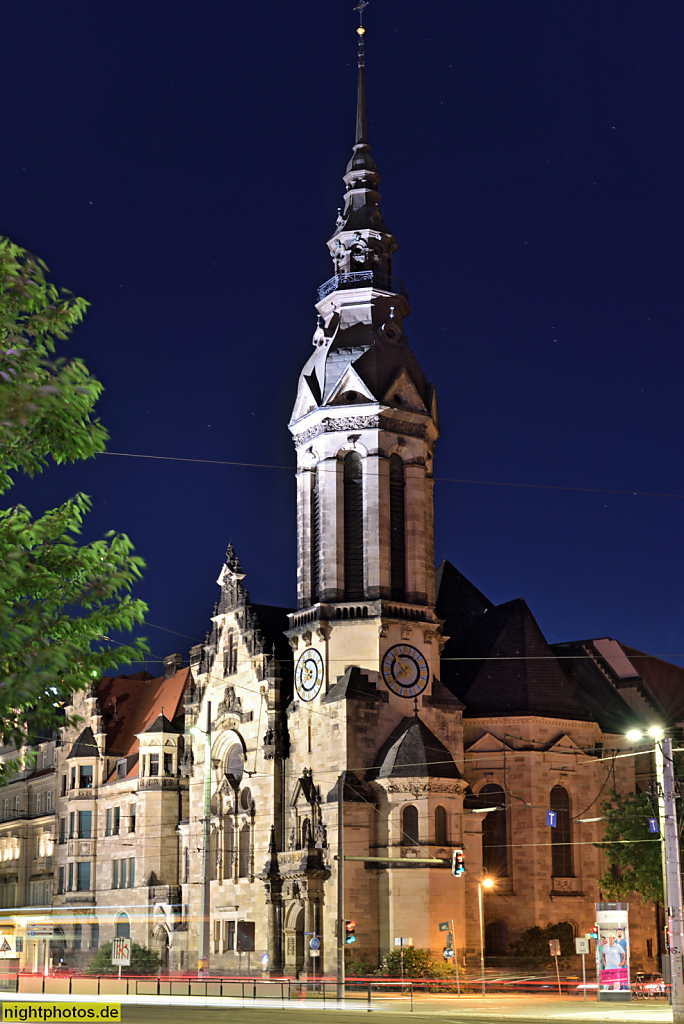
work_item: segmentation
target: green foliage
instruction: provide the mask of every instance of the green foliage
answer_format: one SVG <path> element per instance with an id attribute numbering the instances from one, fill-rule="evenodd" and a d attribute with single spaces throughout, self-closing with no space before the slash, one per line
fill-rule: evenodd
<path id="1" fill-rule="evenodd" d="M 132 943 L 131 950 L 131 966 L 122 966 L 122 973 L 126 975 L 151 975 L 158 974 L 161 968 L 161 961 L 156 951 L 150 950 L 136 943 Z M 105 975 L 118 974 L 118 965 L 111 964 L 112 948 L 112 942 L 107 942 L 99 947 L 85 973 L 95 975 Z"/>
<path id="2" fill-rule="evenodd" d="M 648 819 L 657 815 L 647 793 L 637 795 L 631 793 L 627 796 L 617 796 L 601 807 L 605 820 L 604 843 L 596 844 L 607 852 L 612 865 L 599 880 L 599 887 L 605 899 L 612 901 L 624 900 L 632 893 L 639 894 L 644 902 L 651 900 L 663 903 L 661 851 L 660 836 L 650 833 Z"/>
<path id="3" fill-rule="evenodd" d="M 418 978 L 433 977 L 437 962 L 432 956 L 428 949 L 410 946 L 403 949 L 403 974 L 405 978 Z M 401 949 L 394 949 L 383 958 L 379 972 L 382 976 L 393 977 L 401 977 Z"/>
<path id="4" fill-rule="evenodd" d="M 377 960 L 372 961 L 363 959 L 361 956 L 348 961 L 345 966 L 345 974 L 349 977 L 368 977 L 377 973 L 378 969 Z"/>
<path id="5" fill-rule="evenodd" d="M 527 929 L 516 942 L 511 944 L 512 955 L 543 960 L 548 960 L 550 956 L 549 940 L 554 939 L 560 940 L 561 954 L 564 957 L 575 954 L 574 941 L 574 931 L 572 925 L 565 920 L 554 924 L 550 924 L 543 928 L 536 926 Z"/>
<path id="6" fill-rule="evenodd" d="M 143 561 L 133 555 L 129 538 L 111 532 L 103 539 L 80 547 L 76 541 L 91 500 L 79 493 L 65 503 L 35 519 L 21 504 L 0 512 L 0 742 L 19 746 L 66 723 L 62 711 L 73 691 L 87 687 L 108 668 L 137 659 L 147 648 L 141 640 L 124 647 L 108 641 L 108 633 L 129 631 L 144 620 L 145 604 L 130 597 L 131 586 L 140 578 Z M 103 450 L 107 431 L 90 415 L 102 387 L 80 360 L 54 359 L 55 342 L 66 339 L 74 326 L 80 322 L 88 303 L 60 292 L 45 280 L 45 264 L 5 239 L 0 239 L 0 493 L 10 488 L 14 471 L 32 475 L 45 469 L 50 458 L 58 463 L 87 458 Z M 16 762 L 0 766 L 0 782 L 16 768 Z"/>

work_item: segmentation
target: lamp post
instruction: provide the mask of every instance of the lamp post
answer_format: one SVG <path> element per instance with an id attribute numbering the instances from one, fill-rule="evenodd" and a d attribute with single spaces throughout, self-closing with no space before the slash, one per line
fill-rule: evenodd
<path id="1" fill-rule="evenodd" d="M 210 831 L 211 803 L 211 701 L 206 703 L 206 731 L 194 726 L 190 731 L 195 736 L 203 736 L 205 746 L 202 833 L 202 854 L 200 890 L 201 894 L 201 924 L 199 940 L 198 974 L 202 976 L 209 972 L 210 929 Z"/>
<path id="2" fill-rule="evenodd" d="M 658 787 L 659 823 L 663 855 L 663 887 L 670 927 L 670 960 L 671 1000 L 674 1024 L 684 1024 L 684 985 L 682 956 L 684 952 L 684 931 L 679 840 L 676 810 L 672 740 L 664 735 L 662 728 L 655 726 L 647 729 L 647 735 L 655 739 L 655 764 Z M 632 730 L 626 734 L 628 739 L 636 741 L 643 738 L 643 732 Z"/>
<path id="3" fill-rule="evenodd" d="M 483 909 L 483 888 L 487 890 L 494 888 L 494 880 L 491 876 L 485 875 L 478 881 L 478 902 L 479 916 L 480 950 L 481 976 L 483 999 L 485 996 L 485 974 L 484 951 L 484 932 Z"/>

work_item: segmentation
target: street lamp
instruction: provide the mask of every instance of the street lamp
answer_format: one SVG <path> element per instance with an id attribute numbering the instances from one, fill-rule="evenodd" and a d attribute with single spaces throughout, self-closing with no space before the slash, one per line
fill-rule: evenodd
<path id="1" fill-rule="evenodd" d="M 202 830 L 201 900 L 201 922 L 198 965 L 198 973 L 201 977 L 209 972 L 210 928 L 210 828 L 211 806 L 211 702 L 208 701 L 206 707 L 206 731 L 196 726 L 189 729 L 192 735 L 204 738 L 205 747 L 204 754 L 204 784 Z"/>
<path id="2" fill-rule="evenodd" d="M 485 974 L 484 951 L 484 933 L 483 910 L 483 889 L 488 890 L 492 889 L 495 884 L 494 879 L 488 875 L 484 875 L 478 882 L 479 929 L 480 935 L 480 958 L 481 966 L 482 994 L 485 998 Z"/>
<path id="3" fill-rule="evenodd" d="M 664 896 L 670 923 L 670 959 L 671 999 L 674 1024 L 684 1024 L 684 984 L 682 958 L 684 950 L 684 925 L 682 913 L 682 894 L 679 841 L 676 811 L 672 741 L 659 726 L 653 726 L 646 730 L 646 735 L 655 740 L 655 764 L 658 789 L 659 823 L 662 848 Z M 629 740 L 638 741 L 644 738 L 644 733 L 635 729 L 625 734 Z"/>

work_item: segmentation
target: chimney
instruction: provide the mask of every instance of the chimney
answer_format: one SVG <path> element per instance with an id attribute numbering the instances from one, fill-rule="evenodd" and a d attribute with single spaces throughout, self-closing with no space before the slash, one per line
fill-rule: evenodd
<path id="1" fill-rule="evenodd" d="M 184 659 L 182 654 L 177 653 L 164 657 L 164 678 L 167 679 L 176 674 L 183 666 Z"/>

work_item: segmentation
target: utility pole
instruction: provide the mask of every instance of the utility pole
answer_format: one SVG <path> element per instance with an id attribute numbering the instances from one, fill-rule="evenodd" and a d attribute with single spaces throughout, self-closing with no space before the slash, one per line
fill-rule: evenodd
<path id="1" fill-rule="evenodd" d="M 201 922 L 198 967 L 198 974 L 203 975 L 209 972 L 210 928 L 210 834 L 211 798 L 211 702 L 207 700 L 206 709 L 206 730 L 195 728 L 191 730 L 194 734 L 203 736 L 205 747 L 202 834 L 201 890 Z"/>
<path id="2" fill-rule="evenodd" d="M 655 750 L 656 770 L 662 796 L 659 802 L 661 818 L 660 825 L 665 851 L 666 886 L 666 900 L 670 925 L 670 947 L 671 999 L 674 1024 L 684 1024 L 684 985 L 682 957 L 684 953 L 684 932 L 682 910 L 682 894 L 679 841 L 677 823 L 672 742 L 668 736 L 656 739 Z"/>
<path id="3" fill-rule="evenodd" d="M 344 958 L 345 952 L 344 865 L 344 775 L 342 771 L 338 778 L 338 813 L 337 817 L 338 831 L 337 858 L 337 1000 L 342 1001 L 345 997 L 345 963 Z"/>

